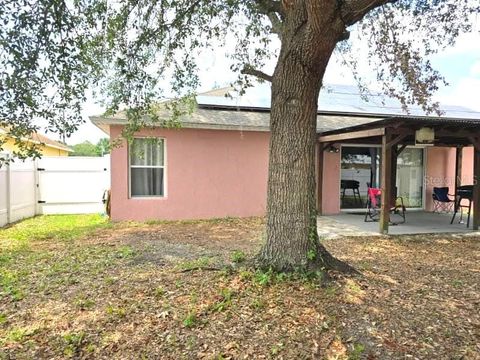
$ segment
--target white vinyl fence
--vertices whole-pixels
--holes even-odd
[[[29,217],[34,216],[36,212],[35,181],[35,161],[26,161],[24,162],[16,162],[12,163],[8,166],[2,166],[0,169],[0,226]]]
[[[108,156],[102,158],[88,157],[45,157],[39,160],[22,162],[18,160],[0,168],[0,227],[19,220],[39,214],[64,214],[99,213],[104,211],[102,200],[103,192],[110,188],[110,161]]]

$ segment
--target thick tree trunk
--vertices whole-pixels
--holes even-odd
[[[291,14],[291,19],[282,38],[282,47],[272,81],[271,128],[267,206],[266,243],[258,257],[260,266],[272,268],[278,271],[295,271],[337,269],[347,271],[352,270],[349,266],[333,258],[320,243],[317,231],[317,214],[315,196],[315,146],[317,138],[316,127],[318,97],[326,67],[342,30],[326,32],[319,38],[312,32],[321,31],[321,21],[311,24],[312,19],[307,15],[309,2],[305,1],[304,8],[299,8],[297,14]],[[322,40],[313,43],[314,38]]]

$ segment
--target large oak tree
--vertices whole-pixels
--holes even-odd
[[[447,46],[453,45],[458,35],[471,30],[472,21],[479,10],[479,0],[173,0],[0,0],[1,31],[0,36],[0,124],[19,139],[37,129],[42,118],[50,130],[69,135],[81,122],[80,110],[89,89],[104,100],[110,115],[122,107],[127,107],[130,123],[125,132],[126,137],[145,125],[172,126],[198,86],[197,60],[205,49],[217,48],[233,41],[237,44],[232,52],[232,70],[239,74],[238,87],[250,85],[252,76],[271,82],[271,131],[266,229],[266,242],[258,258],[258,264],[283,271],[299,269],[317,270],[338,268],[346,270],[347,266],[333,258],[320,243],[317,233],[315,191],[315,158],[317,103],[326,69],[334,51],[342,52],[346,64],[353,66],[359,61],[368,62],[384,92],[399,99],[405,108],[410,104],[419,104],[428,112],[438,111],[437,105],[429,99],[444,79],[430,66],[429,56]],[[178,100],[169,103],[172,119],[157,117],[157,100],[165,95],[165,83]],[[367,47],[363,60],[350,51],[350,36],[362,37]],[[272,75],[262,71],[265,60],[276,57],[276,65]],[[22,148],[18,156],[36,156],[35,148]],[[275,36],[280,42],[279,51],[272,51],[271,41]]]

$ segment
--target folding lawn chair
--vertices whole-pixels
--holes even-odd
[[[365,222],[378,221],[380,220],[381,208],[381,189],[377,188],[370,188],[369,186],[367,193],[367,206],[365,216]],[[396,188],[395,191],[395,200],[390,209],[390,214],[395,215],[400,218],[400,221],[393,221],[390,217],[390,224],[393,225],[401,224],[405,223],[406,219],[406,209],[404,205],[403,198],[396,196]]]
[[[433,212],[452,212],[454,209],[455,199],[455,195],[449,194],[449,187],[434,187],[432,193],[433,203],[434,207]],[[449,198],[453,196],[453,199]]]

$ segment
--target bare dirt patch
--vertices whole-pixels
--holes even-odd
[[[237,219],[230,218],[207,221],[190,221],[154,223],[145,226],[129,227],[124,227],[113,235],[111,231],[106,231],[99,234],[91,241],[115,242],[127,244],[143,249],[137,261],[157,262],[163,264],[206,257],[216,258],[214,260],[224,262],[229,260],[230,254],[234,251],[241,251],[249,255],[253,255],[260,248],[263,229],[263,220],[259,218]]]

